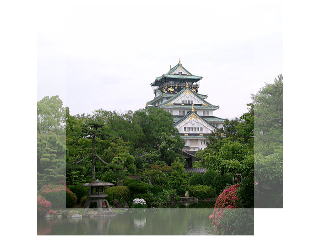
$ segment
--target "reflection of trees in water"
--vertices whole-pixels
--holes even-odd
[[[140,218],[135,217],[134,220],[134,226],[138,228],[143,228],[146,224],[146,217]]]
[[[181,208],[174,208],[170,209],[166,208],[160,209],[129,209],[128,212],[111,217],[84,217],[81,219],[74,221],[74,219],[56,219],[52,222],[46,222],[43,226],[39,227],[39,231],[48,231],[43,234],[86,235],[95,235],[104,234],[108,235],[131,234],[148,234],[152,235],[179,234],[214,234],[208,217],[212,213],[212,208],[199,208],[195,209]],[[51,228],[51,231],[47,230]]]
[[[209,229],[211,228],[208,217],[212,210],[213,209],[176,209],[160,208],[158,209],[130,209],[129,213],[114,218],[110,224],[110,234],[152,234],[156,235],[161,234],[191,234],[193,233],[206,234],[210,233]],[[126,230],[123,229],[124,226]]]

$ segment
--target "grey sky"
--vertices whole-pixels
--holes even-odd
[[[40,8],[39,21],[38,98],[49,95],[59,95],[66,106],[70,107],[71,113],[88,113],[100,108],[119,111],[134,110],[144,107],[146,102],[154,98],[150,84],[154,79],[169,70],[169,65],[174,66],[180,58],[183,65],[193,74],[202,76],[199,92],[208,95],[208,102],[221,106],[214,115],[227,118],[239,117],[246,109],[246,104],[250,102],[251,94],[255,93],[267,82],[272,82],[275,77],[282,72],[281,3],[269,1],[176,1],[157,1],[155,5],[144,1],[110,1],[108,5],[100,1],[90,1],[64,5],[45,5]]]

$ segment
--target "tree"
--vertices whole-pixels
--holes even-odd
[[[132,123],[140,126],[143,132],[143,137],[137,144],[137,148],[144,150],[139,153],[143,155],[147,152],[156,152],[159,157],[158,161],[163,161],[170,165],[178,157],[182,158],[181,151],[184,145],[183,141],[180,137],[178,131],[174,126],[172,116],[167,112],[161,109],[157,108],[147,108],[147,109],[138,111],[133,114]]]
[[[58,96],[51,97],[45,97],[37,103],[37,126],[38,130],[37,143],[37,161],[38,183],[39,190],[44,184],[59,184],[65,180],[65,123],[65,109],[63,106],[62,102]]]
[[[47,96],[40,100],[37,104],[37,125],[38,133],[46,133],[51,132],[64,131],[65,115],[65,109],[63,106],[62,100],[58,96],[54,96],[50,97]]]
[[[255,207],[282,207],[283,177],[282,173],[283,157],[283,79],[282,75],[279,75],[272,84],[268,84],[264,87],[253,97],[255,116],[254,122],[255,126],[254,134],[255,138],[254,144],[255,160],[255,180],[256,184],[255,189]]]

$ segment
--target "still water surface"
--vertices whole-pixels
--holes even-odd
[[[126,211],[121,213],[114,210],[113,216],[105,216],[101,217],[95,216],[78,218],[78,219],[65,218],[59,219],[38,219],[38,234],[43,235],[145,235],[175,235],[198,234],[204,235],[209,234],[214,234],[210,221],[208,217],[212,212],[213,208],[156,208],[154,209],[129,209]]]

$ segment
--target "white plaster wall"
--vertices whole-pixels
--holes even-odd
[[[198,133],[209,134],[214,130],[210,125],[210,129],[197,119],[192,119],[194,120],[186,121],[185,123],[177,125],[179,133]],[[193,131],[187,132],[189,131],[184,131],[184,127],[202,127],[203,129],[203,131]]]
[[[179,110],[177,109],[172,109],[172,114],[175,115],[179,115]]]
[[[197,150],[203,149],[206,148],[207,145],[204,143],[205,139],[186,139],[185,142],[185,146],[187,146],[191,148],[198,148]]]
[[[177,103],[182,104],[182,100],[192,100],[194,104],[201,104],[205,103],[193,94],[188,94],[187,95],[185,91],[183,94],[178,97],[174,100],[174,103]],[[186,92],[188,93],[188,91]]]

